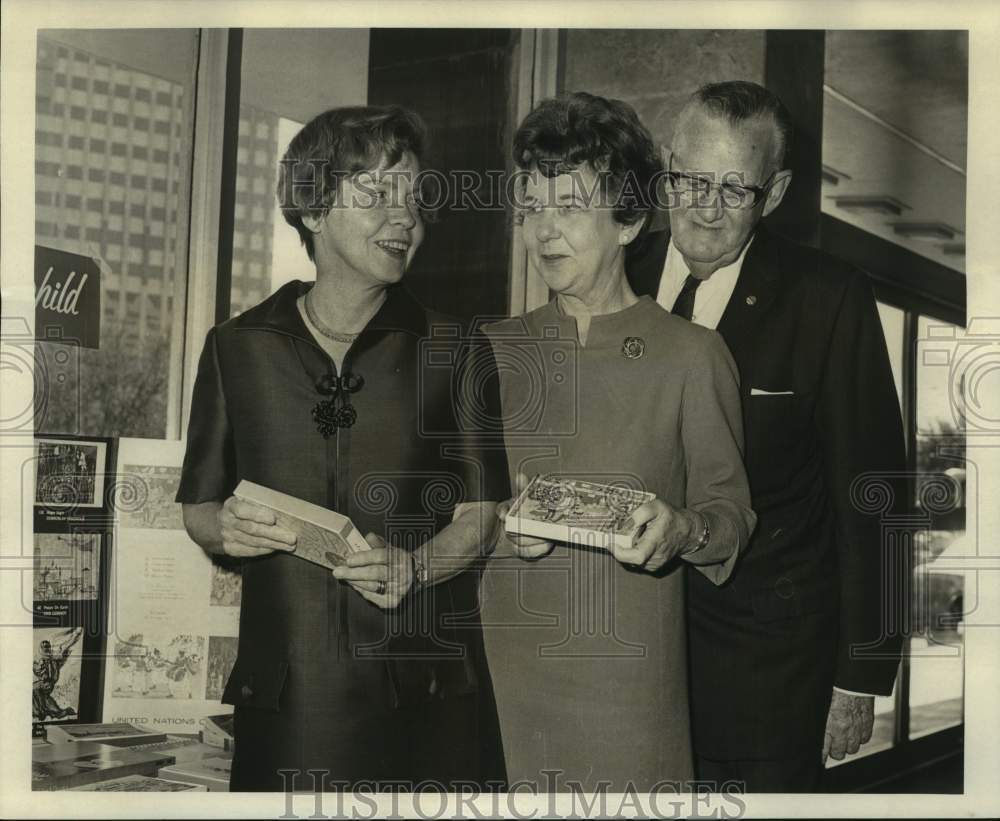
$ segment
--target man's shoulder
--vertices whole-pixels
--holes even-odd
[[[852,264],[826,251],[793,241],[769,231],[761,230],[755,239],[756,249],[764,265],[778,271],[787,281],[790,286],[824,299],[839,298],[854,283],[867,281],[865,274]],[[756,251],[751,245],[749,255]]]

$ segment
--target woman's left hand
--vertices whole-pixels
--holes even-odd
[[[335,578],[346,581],[368,601],[385,609],[392,609],[398,606],[413,585],[413,563],[409,553],[389,545],[375,533],[368,533],[365,538],[373,549],[352,554],[348,557],[345,564],[335,568],[332,572]]]
[[[651,574],[658,571],[672,559],[686,551],[698,539],[694,534],[697,515],[685,509],[678,509],[657,498],[643,504],[632,513],[631,519],[640,529],[638,537],[630,548],[614,548],[612,552],[616,560],[626,565],[640,567]]]

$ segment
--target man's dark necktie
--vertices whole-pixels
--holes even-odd
[[[696,292],[702,281],[690,273],[686,278],[681,290],[676,299],[673,307],[670,313],[684,318],[690,321],[692,318]]]

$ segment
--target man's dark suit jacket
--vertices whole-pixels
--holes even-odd
[[[880,514],[861,512],[852,501],[852,482],[868,472],[902,471],[905,465],[901,418],[884,338],[870,286],[862,273],[823,253],[790,243],[758,228],[718,328],[739,366],[746,446],[745,459],[758,526],[729,583],[716,588],[698,573],[688,573],[692,712],[695,749],[699,756],[721,760],[786,758],[802,754],[819,756],[832,687],[872,694],[890,694],[897,669],[900,638],[882,631],[894,606],[883,590],[898,590],[905,563],[884,563]],[[650,232],[639,252],[627,261],[628,278],[637,294],[657,295],[669,238],[668,231]]]

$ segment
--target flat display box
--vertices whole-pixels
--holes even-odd
[[[639,526],[626,527],[631,514],[641,505],[656,498],[655,494],[618,485],[603,484],[551,474],[535,476],[512,505],[505,519],[505,529],[510,534],[530,537],[607,550],[631,547]]]

